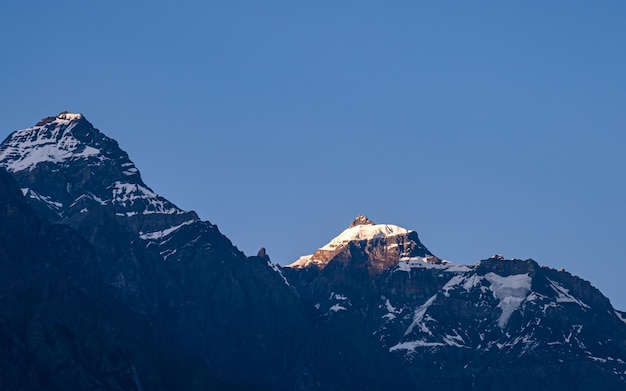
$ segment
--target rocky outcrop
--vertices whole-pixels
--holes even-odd
[[[368,216],[362,215],[358,215],[353,221],[348,228],[352,228],[361,225],[374,225],[376,224],[367,217]]]
[[[418,257],[426,258],[428,262],[440,262],[420,241],[416,232],[395,225],[383,224],[377,225],[363,215],[358,215],[348,228],[326,245],[318,249],[312,255],[302,257],[297,261],[289,265],[290,268],[300,268],[312,266],[323,269],[328,266],[335,268],[357,267],[366,270],[370,276],[378,275],[386,269],[397,264],[400,260]]]

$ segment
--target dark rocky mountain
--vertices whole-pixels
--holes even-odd
[[[587,282],[566,272],[539,266],[534,260],[505,259],[500,255],[469,265],[459,265],[434,257],[420,242],[415,232],[395,226],[375,224],[360,215],[344,232],[310,256],[302,257],[283,271],[286,277],[317,310],[320,319],[349,326],[359,322],[390,355],[401,360],[416,383],[427,389],[450,390],[517,390],[538,389],[553,390],[626,389],[626,325],[623,314],[612,307],[609,300]]]
[[[67,226],[51,224],[38,218],[26,202],[15,180],[4,171],[0,169],[0,265],[3,271],[0,278],[0,390],[51,390],[74,389],[108,390],[231,389],[239,387],[240,383],[229,384],[213,377],[204,361],[185,352],[178,343],[157,329],[149,318],[130,311],[116,296],[112,289],[104,284],[99,273],[94,248],[76,232]]]
[[[0,277],[1,389],[226,389],[327,390],[400,388],[452,390],[587,389],[626,389],[626,314],[613,309],[609,301],[587,282],[568,273],[539,266],[534,260],[506,260],[498,256],[470,265],[458,265],[435,257],[420,241],[417,232],[388,224],[375,224],[365,216],[358,216],[351,226],[325,246],[285,268],[272,263],[264,247],[253,257],[246,257],[214,225],[164,199],[144,183],[137,168],[117,143],[93,127],[82,115],[65,112],[10,135],[0,146],[0,166],[14,178],[0,171],[0,261],[5,271]]]
[[[44,118],[33,127],[12,133],[0,146],[0,167],[11,173],[29,205],[39,217],[48,223],[78,233],[92,249],[92,266],[99,282],[108,289],[96,297],[110,297],[132,314],[147,319],[165,346],[180,345],[179,363],[187,356],[200,360],[198,371],[229,386],[247,384],[246,388],[291,389],[354,389],[366,384],[375,388],[383,388],[388,384],[408,384],[406,372],[387,362],[385,351],[372,341],[343,337],[335,329],[325,330],[311,320],[311,311],[265,253],[255,257],[246,257],[211,223],[200,220],[194,212],[183,211],[145,185],[138,170],[116,143],[96,129],[81,115],[64,112],[55,117]],[[84,307],[76,305],[72,316],[81,316]],[[29,242],[21,241],[18,246],[27,247]],[[85,309],[84,316],[88,318],[93,314]],[[123,389],[138,388],[129,383]],[[6,262],[16,262],[11,255]],[[12,374],[12,369],[6,366],[7,374]],[[6,289],[19,289],[15,284]]]

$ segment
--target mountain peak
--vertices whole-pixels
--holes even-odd
[[[56,121],[57,122],[61,122],[68,123],[71,121],[83,119],[85,117],[79,113],[74,113],[66,110],[62,112],[55,116],[48,116],[41,119],[35,126],[38,127],[46,125]]]
[[[83,115],[80,113],[73,113],[67,110],[60,113],[55,118],[69,120],[73,120],[83,118]]]
[[[81,114],[64,111],[55,116],[45,117],[34,126],[11,133],[0,145],[0,166],[14,175],[28,198],[50,210],[52,214],[43,214],[47,219],[56,220],[68,219],[72,216],[82,214],[96,206],[111,205],[117,215],[131,217],[135,216],[158,215],[160,220],[167,219],[167,225],[175,226],[197,218],[196,214],[190,215],[154,192],[143,182],[138,169],[116,142],[98,130]],[[140,228],[138,223],[136,230],[160,231],[163,224]],[[135,217],[143,221],[148,217]],[[39,176],[46,179],[35,181]]]
[[[104,157],[100,148],[94,141],[94,135],[98,132],[84,119],[83,115],[64,111],[53,117],[45,117],[34,126],[26,129],[16,131],[9,135],[0,146],[0,165],[10,172],[16,172],[25,170],[31,171],[37,166],[43,164],[62,164],[75,159],[85,159],[101,161]]]
[[[363,225],[374,225],[376,224],[367,217],[368,216],[362,215],[358,215],[350,225],[349,228],[352,228],[356,226]]]
[[[372,273],[379,273],[386,268],[396,264],[402,259],[419,257],[423,258],[432,255],[420,241],[415,231],[390,224],[376,224],[363,215],[358,215],[350,226],[324,246],[317,249],[313,254],[301,257],[296,261],[287,266],[294,268],[302,268],[314,265],[321,269],[334,260],[345,261],[357,252],[363,253],[362,259],[367,259],[367,263],[371,264]]]

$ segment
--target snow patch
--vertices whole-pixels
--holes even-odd
[[[449,291],[453,289],[458,286],[462,286],[463,289],[468,292],[475,287],[480,285],[484,278],[475,274],[468,277],[457,275],[453,277],[446,283],[442,289],[443,293],[448,298],[450,295]],[[480,289],[485,289],[484,287]]]
[[[159,253],[163,256],[163,260],[166,261],[168,257],[169,257],[177,252],[177,249],[172,249],[174,250],[166,250]]]
[[[543,295],[536,292],[531,292],[526,298],[525,300],[528,302],[535,301],[539,299],[546,299],[546,296]]]
[[[444,341],[447,345],[455,347],[468,347],[466,346],[465,345],[465,341],[455,330],[455,335],[448,335],[446,334],[443,338]]]
[[[385,319],[388,321],[391,321],[395,319],[396,317],[396,315],[392,313],[387,313],[380,318]]]
[[[112,189],[112,198],[115,203],[124,206],[129,206],[139,199],[148,199],[155,198],[158,196],[149,189],[138,184],[124,183],[117,181],[110,186]]]
[[[430,269],[437,269],[448,272],[457,273],[461,273],[471,271],[471,267],[464,265],[458,265],[448,261],[442,261],[442,263],[434,263],[429,261],[429,257],[401,257],[394,271],[398,271],[409,272],[413,269],[417,268]]]
[[[331,312],[346,311],[348,310],[344,307],[338,304],[336,304],[329,308],[330,313]]]
[[[144,240],[156,240],[161,239],[182,227],[186,225],[189,225],[195,222],[197,220],[190,220],[178,225],[163,230],[146,233],[140,232],[140,238]]]
[[[268,266],[272,268],[276,273],[278,273],[283,280],[286,285],[291,287],[287,279],[284,275],[281,269],[278,265],[273,263],[270,261],[268,261]]]
[[[385,304],[384,302],[385,307],[388,312],[388,313],[382,316],[383,319],[387,319],[389,321],[393,320],[396,318],[396,314],[400,314],[401,312],[402,311],[396,309],[396,307],[392,306],[389,300],[390,299],[386,299]]]
[[[466,279],[462,276],[457,276],[459,275],[455,276],[445,284],[443,288],[442,288],[444,296],[449,297],[450,295],[449,291],[464,281]]]
[[[626,324],[626,318],[623,314],[616,310],[615,309],[615,313],[618,318],[619,319]]]
[[[338,294],[333,292],[334,293],[331,293],[329,300],[336,299],[334,300],[347,301],[349,300],[346,296],[342,294]]]
[[[63,112],[57,116],[57,119],[62,119],[70,121],[79,119],[83,117],[83,115],[79,113]]]
[[[352,241],[370,240],[380,238],[405,234],[412,232],[406,229],[395,225],[385,224],[378,224],[376,225],[358,225],[345,230],[322,248],[320,250],[332,251]]]
[[[123,171],[123,175],[127,176],[131,176],[136,174],[138,173],[138,169],[134,167]]]
[[[550,284],[552,289],[558,294],[556,299],[557,303],[561,303],[568,302],[575,303],[582,307],[589,309],[590,307],[586,304],[580,300],[576,298],[569,293],[569,290],[564,287],[558,283],[548,278]]]
[[[76,198],[74,202],[70,205],[70,208],[74,206],[84,199],[90,199],[97,202],[98,204],[103,205],[107,205],[108,201],[103,200],[92,193],[88,191],[88,193],[81,194],[80,196]]]
[[[72,130],[75,126],[75,122],[57,119],[53,123],[34,127],[14,132],[6,142],[0,151],[0,165],[10,172],[15,172],[32,169],[39,164],[47,162],[54,163],[62,163],[69,160],[93,157],[98,157],[100,161],[104,159],[99,149],[84,144],[74,137]],[[70,115],[65,113],[65,117],[75,119]]]
[[[148,188],[139,184],[116,181],[108,187],[112,193],[112,202],[116,205],[125,208],[131,207],[136,203],[141,202],[146,204],[145,208],[142,214],[181,214],[185,212],[175,207],[169,202],[158,195]]]
[[[438,342],[429,342],[421,340],[414,341],[406,342],[399,343],[391,347],[389,350],[391,352],[400,350],[415,351],[416,348],[421,347],[435,347],[446,346],[442,343]]]
[[[22,189],[23,196],[27,196],[30,198],[35,199],[43,203],[50,209],[59,215],[61,215],[62,207],[63,209],[63,204],[52,199],[52,197],[43,195],[40,194],[31,189]],[[28,190],[25,193],[24,190]]]
[[[449,272],[460,272],[458,273],[468,272],[472,270],[472,267],[467,265],[457,264],[450,262],[446,261],[442,261],[448,263],[445,263],[446,267],[445,270]]]
[[[438,265],[431,263],[427,262],[427,258],[423,257],[401,257],[397,265],[397,270],[401,271],[408,272],[413,268],[439,268]]]
[[[498,305],[502,312],[498,321],[498,326],[503,329],[507,324],[510,317],[514,311],[518,309],[526,297],[531,288],[532,278],[527,274],[520,274],[503,277],[491,272],[483,277],[491,283],[489,288],[493,292],[493,296],[501,302]]]
[[[413,330],[415,326],[418,326],[423,319],[425,314],[427,310],[437,297],[437,293],[430,298],[422,305],[416,309],[414,313],[413,320],[410,326],[409,326],[404,334],[405,336],[410,334]]]
[[[302,268],[306,267],[312,263],[314,264],[318,264],[321,262],[316,262],[316,261],[312,259],[313,254],[302,256],[299,259],[292,263],[288,265],[286,265],[286,267],[297,268]]]
[[[107,205],[108,201],[105,201],[92,193],[89,193],[89,195],[93,200],[97,202],[101,205]]]
[[[389,300],[390,299],[386,299],[385,305],[388,312],[393,313],[397,312],[396,311],[396,308],[392,306]]]

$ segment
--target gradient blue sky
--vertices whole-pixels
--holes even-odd
[[[618,309],[626,310],[626,1],[425,2],[321,1],[92,2],[82,1],[3,1],[0,5],[0,138],[65,109],[83,113],[95,126],[118,141],[136,163],[148,185],[183,208],[196,210],[202,218],[215,223],[242,251],[252,255],[263,245],[275,262],[288,263],[326,243],[362,212],[378,223],[392,223],[417,230],[426,246],[439,257],[468,264],[501,252],[507,257],[532,258],[542,264],[567,270],[586,279],[604,292]]]

